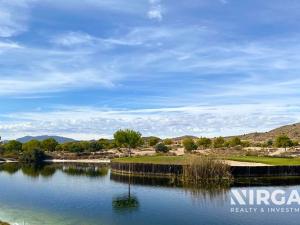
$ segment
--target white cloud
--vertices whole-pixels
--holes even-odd
[[[150,8],[147,15],[148,15],[148,18],[153,19],[159,21],[161,21],[163,18],[163,11],[162,7],[161,2],[160,0],[149,0],[150,6]]]
[[[135,110],[111,110],[103,108],[79,107],[64,108],[46,112],[29,112],[0,115],[10,119],[5,122],[0,122],[0,132],[4,138],[14,138],[25,135],[55,134],[82,139],[91,139],[103,137],[111,137],[114,131],[121,128],[130,128],[138,130],[145,136],[152,135],[157,135],[162,137],[173,136],[177,136],[189,134],[199,136],[212,136],[242,134],[257,131],[265,131],[283,125],[299,121],[300,106],[256,104],[245,104],[241,105],[198,106],[190,106],[175,108],[145,109]]]
[[[1,50],[14,49],[22,48],[23,47],[19,44],[15,42],[12,42],[8,41],[4,42],[0,41],[0,53],[1,51]]]
[[[0,37],[9,37],[17,35],[27,30],[28,29],[27,25],[29,18],[29,5],[33,3],[35,1],[33,0],[10,0],[8,1],[0,1]]]
[[[95,38],[91,36],[88,34],[81,32],[69,32],[67,33],[61,34],[52,38],[52,42],[58,45],[66,46],[81,45],[87,45],[92,43]]]

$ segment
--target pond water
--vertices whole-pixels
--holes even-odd
[[[300,212],[281,212],[277,213],[263,212],[232,212],[231,197],[231,190],[255,190],[262,189],[271,191],[279,188],[287,192],[294,190],[300,191],[300,186],[295,184],[287,186],[270,185],[266,186],[249,187],[244,184],[240,187],[220,187],[216,188],[208,187],[184,187],[171,180],[165,179],[137,178],[112,175],[108,167],[96,165],[48,165],[43,167],[29,166],[21,166],[14,164],[5,164],[0,166],[0,220],[9,222],[13,224],[42,225],[140,225],[196,225],[200,224],[207,225],[252,225],[263,224],[268,225],[299,224],[300,218]],[[270,205],[269,207],[278,207]]]

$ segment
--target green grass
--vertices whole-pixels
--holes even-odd
[[[185,155],[183,156],[144,156],[134,157],[118,158],[111,160],[114,162],[135,163],[141,163],[160,164],[181,165],[188,164],[186,163],[190,162],[193,157],[197,157],[198,156],[190,155]],[[230,160],[244,162],[249,162],[262,163],[272,165],[300,165],[300,158],[289,158],[269,157],[247,156],[230,156],[225,158],[225,159]]]
[[[272,165],[278,165],[276,166],[285,165],[300,165],[300,158],[287,158],[271,157],[267,157],[249,156],[231,156],[233,157],[228,157],[225,159],[231,160],[245,162],[249,162],[262,163]]]
[[[141,163],[160,164],[164,164],[181,165],[185,164],[193,157],[197,157],[195,156],[189,155],[186,155],[182,156],[142,156],[134,157],[118,158],[111,160],[114,162],[134,163]]]

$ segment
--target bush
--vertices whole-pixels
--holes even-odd
[[[288,136],[284,135],[281,135],[277,137],[275,141],[275,146],[279,148],[281,147],[284,148],[291,147],[293,146],[293,142],[292,141]]]
[[[35,149],[41,149],[41,142],[37,140],[33,140],[29,141],[23,144],[22,147],[23,151],[27,151]]]
[[[222,148],[223,147],[225,143],[225,139],[222,137],[218,137],[214,139],[213,143],[213,147],[216,148]]]
[[[166,139],[162,142],[166,145],[172,145],[173,143],[172,139],[166,138],[168,139]]]
[[[197,148],[197,146],[192,138],[185,138],[182,143],[184,147],[185,150],[189,152],[193,150],[196,150]]]
[[[56,148],[59,143],[53,138],[50,138],[46,139],[41,142],[41,146],[44,151],[52,152],[55,151]]]
[[[160,138],[156,137],[150,137],[148,140],[149,147],[150,146],[152,147],[158,144],[160,140]]]
[[[239,139],[241,138],[235,137],[234,137],[230,139],[229,142],[229,146],[232,147],[238,146],[242,144],[241,140]]]
[[[14,140],[12,140],[4,144],[4,148],[5,152],[21,152],[22,150],[22,143]]]
[[[198,147],[207,148],[209,148],[210,147],[212,143],[211,139],[204,137],[202,137],[198,139],[197,142]]]
[[[158,143],[155,147],[156,152],[159,153],[165,153],[169,151],[169,148],[163,143]]]
[[[39,163],[43,162],[46,158],[45,152],[41,150],[36,148],[37,149],[34,149],[23,152],[22,156],[20,157],[20,161],[26,163]]]

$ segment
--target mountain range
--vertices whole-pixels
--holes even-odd
[[[26,136],[21,138],[15,139],[18,141],[22,143],[25,143],[29,141],[34,140],[42,141],[46,139],[51,138],[55,139],[58,143],[62,144],[63,143],[77,141],[73,139],[60,136],[54,136],[42,135],[40,136]]]

